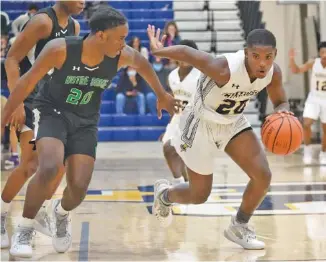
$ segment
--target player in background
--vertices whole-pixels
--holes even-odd
[[[291,49],[289,53],[290,63],[290,67],[293,73],[298,74],[307,72],[311,70],[310,91],[306,101],[303,114],[304,140],[304,157],[303,159],[305,164],[310,164],[312,161],[312,151],[311,142],[312,132],[311,128],[314,122],[320,119],[322,126],[323,133],[322,140],[321,151],[319,157],[320,163],[326,163],[326,42],[321,42],[318,47],[319,57],[308,61],[302,65],[298,66],[295,61],[295,50]]]
[[[193,99],[201,72],[193,66],[183,62],[177,62],[178,67],[172,71],[169,75],[168,80],[168,84],[174,97],[182,101],[184,109],[191,99]],[[171,144],[171,139],[179,125],[180,118],[180,114],[175,114],[171,119],[167,127],[162,139],[164,156],[174,178],[172,183],[176,184],[187,181],[187,176],[186,167],[183,161],[177,153],[175,149]],[[195,42],[191,40],[182,40],[179,44],[191,47],[198,50],[198,48]]]

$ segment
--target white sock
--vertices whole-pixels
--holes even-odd
[[[69,212],[63,209],[62,204],[61,206],[61,201],[60,201],[55,210],[56,213],[63,216],[67,215]]]
[[[1,198],[1,213],[8,213],[10,207],[10,203],[8,203],[4,202]]]
[[[51,200],[45,200],[42,205],[42,208],[48,209],[46,208],[51,204]]]
[[[23,217],[20,224],[19,225],[19,226],[27,228],[33,228],[34,219],[31,219]]]
[[[183,176],[182,176],[178,178],[174,178],[173,183],[176,184],[184,183],[185,181]]]
[[[304,154],[308,154],[311,155],[313,150],[313,148],[311,144],[307,145],[304,145]]]

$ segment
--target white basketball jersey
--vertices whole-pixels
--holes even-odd
[[[201,74],[198,84],[194,101],[193,107],[195,114],[204,119],[221,124],[229,124],[234,122],[241,117],[244,109],[251,98],[259,93],[263,89],[271,83],[274,70],[273,65],[265,78],[259,79],[257,78],[252,84],[251,82],[245,66],[245,55],[243,50],[237,51],[239,52],[226,54],[222,55],[227,59],[230,72],[230,79],[228,83],[222,87],[217,86],[214,80],[203,74]]]
[[[321,60],[320,58],[316,58],[314,63],[313,65],[311,79],[311,93],[316,96],[324,98],[326,98],[326,66],[325,69],[322,65]]]
[[[198,80],[200,76],[201,72],[198,69],[194,68],[190,71],[188,75],[181,82],[180,77],[178,72],[180,68],[175,68],[169,75],[168,79],[169,85],[172,91],[175,98],[180,100],[184,102],[184,106],[190,102],[190,101],[193,97],[196,91]]]

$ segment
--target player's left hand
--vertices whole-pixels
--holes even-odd
[[[170,115],[172,115],[179,112],[181,110],[182,106],[182,101],[174,98],[173,96],[166,92],[160,97],[158,97],[157,102],[157,114],[159,119],[161,119],[162,115],[162,109],[164,109],[169,112]]]
[[[157,29],[157,31],[155,31],[155,26],[151,25],[148,25],[147,32],[149,38],[151,51],[154,52],[164,47],[164,43],[166,39],[166,38],[168,36],[164,35],[162,37],[160,41],[160,29]]]

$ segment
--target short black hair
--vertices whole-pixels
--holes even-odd
[[[127,24],[127,19],[122,13],[117,10],[113,8],[108,6],[109,7],[102,8],[96,11],[91,17],[89,21],[89,25],[92,33],[95,33],[99,31],[103,31],[117,27],[121,25],[123,25]]]
[[[318,51],[320,51],[320,49],[325,48],[326,48],[326,41],[322,42],[320,42],[318,46]]]
[[[196,44],[193,40],[183,39],[185,40],[181,40],[179,44],[180,45],[185,45],[193,48],[198,50],[198,46]]]
[[[28,7],[29,12],[30,10],[34,10],[38,11],[39,9],[39,7],[35,4],[30,4]]]
[[[276,48],[276,39],[273,33],[268,30],[264,29],[254,29],[248,34],[246,43],[247,45],[247,47],[258,46],[271,46],[274,48]]]

